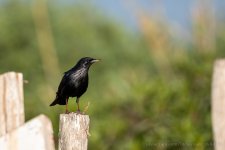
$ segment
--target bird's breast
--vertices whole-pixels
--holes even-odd
[[[78,71],[70,75],[69,80],[67,87],[68,94],[73,97],[78,96],[78,97],[82,95],[87,89],[88,85],[88,73],[84,70],[78,70]]]
[[[78,70],[70,75],[70,79],[72,83],[78,85],[82,82],[86,82],[84,81],[88,80],[88,73],[86,69],[82,69]]]

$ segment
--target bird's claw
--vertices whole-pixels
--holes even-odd
[[[82,114],[80,110],[77,110],[76,113],[78,114]]]
[[[70,113],[67,109],[65,112],[65,114],[69,114]]]

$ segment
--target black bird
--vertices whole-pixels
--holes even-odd
[[[56,97],[54,101],[49,105],[52,106],[53,106],[57,104],[62,105],[66,105],[66,113],[70,113],[68,111],[68,101],[69,97],[76,97],[76,101],[78,109],[77,111],[80,112],[79,103],[79,99],[86,91],[88,87],[88,71],[91,65],[96,62],[100,60],[88,57],[84,57],[79,60],[76,65],[69,70],[65,72],[60,84],[56,93]]]

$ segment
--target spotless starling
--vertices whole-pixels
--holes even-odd
[[[91,65],[94,63],[99,61],[99,59],[96,59],[88,57],[84,57],[79,60],[76,65],[69,70],[65,72],[60,84],[59,85],[58,90],[56,93],[56,97],[54,101],[49,105],[52,106],[53,106],[57,104],[62,105],[66,105],[66,113],[69,113],[68,108],[68,101],[69,97],[76,97],[76,101],[78,110],[76,111],[80,112],[79,103],[79,99],[86,91],[88,87],[88,71]]]

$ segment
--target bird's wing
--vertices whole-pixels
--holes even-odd
[[[68,75],[69,74],[65,73],[58,87],[58,89],[57,94],[62,95],[63,95],[63,90],[64,90],[68,80]]]

